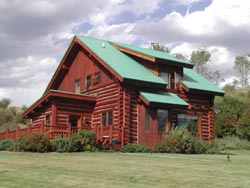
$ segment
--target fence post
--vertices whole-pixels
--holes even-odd
[[[69,123],[68,128],[68,137],[72,136],[71,135],[71,123]]]
[[[19,126],[17,124],[16,129],[16,138],[15,139],[17,140],[19,136]]]

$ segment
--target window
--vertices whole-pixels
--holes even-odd
[[[80,80],[76,80],[78,81],[75,81],[75,93],[78,93],[79,95],[80,91],[80,86],[81,84]]]
[[[100,83],[101,79],[101,73],[99,72],[95,74],[94,73],[94,77],[93,84],[97,84]]]
[[[198,116],[192,115],[182,114],[178,114],[177,119],[177,126],[182,127],[184,127],[188,129],[191,133],[191,134],[196,135],[198,134]]]
[[[102,115],[102,125],[105,126],[111,126],[113,123],[113,112],[111,111],[107,112],[103,112]]]
[[[158,112],[158,131],[164,132],[166,131],[166,127],[168,120],[168,112],[167,110],[163,110],[159,109]]]
[[[91,76],[87,76],[86,79],[86,87],[88,90],[91,86]]]
[[[46,126],[50,126],[51,124],[51,116],[50,115],[46,115],[45,120],[45,124]]]
[[[150,114],[149,110],[146,109],[145,112],[145,130],[150,130]]]
[[[181,78],[179,74],[175,72],[169,73],[165,72],[161,72],[160,75],[164,80],[168,82],[168,88],[171,89],[176,89],[178,83],[180,82]]]

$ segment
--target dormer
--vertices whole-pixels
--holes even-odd
[[[181,81],[184,80],[184,76],[183,71],[184,68],[193,68],[193,64],[176,58],[167,53],[150,49],[132,46],[124,44],[117,43],[113,43],[116,48],[127,55],[134,59],[141,64],[147,68],[156,75],[161,77],[162,78],[168,83],[167,88],[167,90],[169,90],[173,92],[179,89]]]

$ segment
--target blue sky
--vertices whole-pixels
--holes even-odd
[[[72,1],[64,0],[57,1],[51,0],[2,0],[0,3],[0,83],[0,99],[9,97],[12,101],[12,105],[30,105],[41,96],[66,50],[73,36],[77,34],[97,38],[147,47],[154,41],[167,46],[171,49],[171,53],[181,53],[189,57],[193,50],[205,47],[211,52],[212,56],[209,64],[210,70],[220,70],[226,82],[224,84],[232,81],[236,75],[233,69],[234,56],[242,54],[249,53],[250,23],[250,2],[245,0],[134,0],[70,0]]]

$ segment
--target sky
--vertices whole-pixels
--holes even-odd
[[[209,66],[211,70],[219,70],[226,83],[230,83],[235,78],[236,74],[233,69],[234,60],[235,56],[250,53],[250,1],[246,0],[90,0],[0,0],[0,99],[5,98],[11,99],[11,105],[20,106],[24,105],[28,106],[41,97],[68,47],[70,42],[75,34],[130,44],[138,46],[149,47],[152,42],[159,43],[168,47],[172,53],[181,53],[190,58],[192,51],[201,48],[205,48],[212,54]]]

